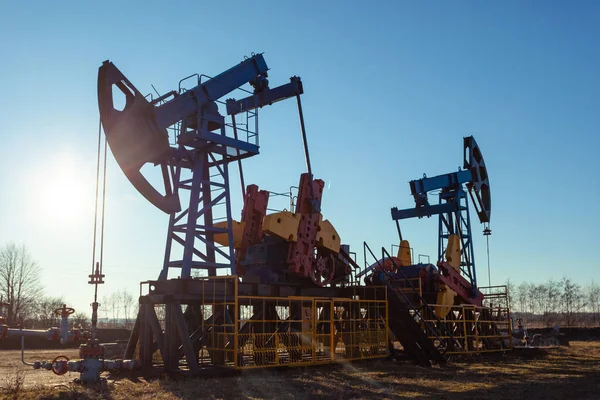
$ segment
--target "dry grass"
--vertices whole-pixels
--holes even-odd
[[[226,378],[171,380],[155,380],[151,381],[109,377],[108,382],[101,386],[89,388],[74,385],[54,387],[39,386],[21,390],[16,399],[145,399],[160,400],[183,399],[358,399],[398,399],[403,398],[470,399],[538,398],[549,399],[597,399],[600,395],[600,342],[572,342],[571,347],[562,347],[548,350],[547,354],[515,352],[505,356],[497,355],[482,357],[470,361],[454,360],[447,367],[426,369],[407,364],[381,360],[377,361],[301,369],[257,370]]]
[[[24,387],[26,372],[21,370],[17,370],[13,373],[4,375],[4,381],[2,385],[2,394],[7,397],[18,398],[20,393],[23,391]]]
[[[6,390],[9,385],[8,381],[15,383],[17,377],[23,377],[22,388],[28,388],[51,384],[68,384],[77,376],[73,374],[58,376],[48,371],[34,371],[31,366],[27,366],[21,363],[21,352],[16,350],[4,350],[0,352],[0,390],[0,399],[2,395],[6,396]],[[64,349],[62,350],[34,350],[26,351],[25,356],[25,361],[30,362],[35,360],[44,361],[50,361],[59,355],[65,355],[71,358],[78,358],[78,349]]]

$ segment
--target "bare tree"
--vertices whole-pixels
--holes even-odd
[[[590,284],[587,288],[586,293],[587,302],[589,311],[592,313],[592,323],[597,324],[600,318],[600,286],[592,280]]]
[[[575,314],[582,309],[583,296],[581,292],[581,286],[575,283],[568,278],[564,277],[561,282],[562,290],[562,297],[561,295],[563,313],[565,317],[565,321],[568,326],[572,326],[575,321]]]
[[[514,303],[512,302],[516,301],[516,299],[514,295],[516,290],[514,282],[509,279],[511,278],[508,278],[505,283],[507,291],[507,295],[509,304],[509,307],[513,307]]]
[[[123,314],[125,321],[125,323],[128,327],[130,323],[131,314],[134,303],[134,299],[132,295],[126,289],[122,289],[120,297],[121,297],[121,302],[123,309]]]
[[[560,305],[561,297],[561,283],[557,281],[550,279],[543,285],[544,289],[544,301],[543,308],[544,322],[546,326],[552,325],[558,321],[556,321],[558,314]]]
[[[89,322],[89,318],[87,314],[82,312],[77,312],[69,319],[71,324],[72,329],[73,328],[80,328],[78,327],[84,328],[84,329],[89,327],[90,323]]]
[[[560,300],[561,293],[560,282],[552,280],[549,280],[546,284],[547,289],[548,305],[548,309],[550,312],[554,312],[558,311]]]
[[[0,249],[0,296],[9,304],[7,307],[7,320],[9,324],[15,324],[19,317],[26,317],[31,312],[35,302],[35,297],[39,290],[40,286],[39,278],[41,269],[35,260],[34,261],[29,251],[25,245],[18,246],[12,242]]]
[[[539,312],[539,307],[538,309],[539,301],[539,297],[543,294],[539,292],[539,287],[533,283],[528,283],[530,284],[526,284],[527,298],[527,303],[528,311],[532,317]]]
[[[63,298],[57,297],[41,297],[36,300],[35,307],[34,324],[37,329],[54,327],[59,325],[60,317],[55,314],[55,310],[62,308],[63,304],[65,303]]]
[[[516,287],[516,293],[515,295],[518,306],[518,311],[523,314],[527,314],[529,310],[529,286],[527,283],[523,282]]]
[[[548,314],[548,288],[545,283],[541,283],[536,285],[531,285],[534,289],[534,293],[535,309],[538,314],[541,314],[545,319]]]
[[[103,296],[100,303],[99,310],[99,316],[101,320],[98,321],[98,325],[104,327],[110,326],[109,325],[109,316],[111,312],[110,303],[110,296],[106,295],[103,295]]]
[[[109,298],[111,309],[113,313],[113,320],[112,322],[114,327],[116,327],[120,318],[121,304],[121,296],[120,292],[113,292],[109,297]]]

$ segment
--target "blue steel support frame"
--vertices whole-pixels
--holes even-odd
[[[429,217],[438,214],[438,261],[443,261],[447,245],[448,237],[452,234],[458,235],[461,243],[461,261],[460,268],[462,273],[471,283],[474,297],[477,293],[477,281],[469,209],[469,202],[463,184],[472,181],[472,173],[468,169],[457,172],[433,177],[426,177],[410,182],[411,191],[415,199],[416,207],[400,210],[394,207],[391,211],[392,219],[397,221],[403,219]],[[427,192],[438,189],[442,189],[439,195],[439,202],[435,205],[430,205],[427,196]]]
[[[228,163],[258,154],[258,126],[253,133],[246,126],[247,141],[237,139],[235,115],[244,113],[257,120],[258,108],[304,93],[300,77],[291,77],[290,83],[271,89],[263,85],[260,90],[239,101],[232,99],[222,102],[218,98],[232,91],[255,75],[259,76],[268,69],[261,55],[256,55],[227,71],[188,91],[184,91],[170,108],[163,105],[157,119],[165,125],[175,119],[191,113],[195,101],[196,113],[195,123],[191,123],[188,118],[183,118],[177,126],[179,146],[176,163],[170,165],[173,182],[174,193],[179,196],[185,191],[189,194],[188,208],[170,215],[164,262],[158,279],[167,279],[170,268],[180,268],[180,278],[190,278],[193,270],[202,269],[207,270],[209,276],[215,276],[218,269],[227,269],[229,274],[236,275],[235,268]],[[227,122],[216,110],[216,103],[224,104],[232,122]],[[228,240],[228,246],[220,246],[215,243],[214,235],[226,233]],[[183,247],[183,256],[174,258],[173,243]],[[214,211],[219,206],[225,206],[224,215],[215,219]],[[182,171],[191,170],[191,178],[182,180]],[[233,128],[235,138],[226,135],[226,127]],[[217,220],[226,221],[225,227],[215,227]],[[210,126],[220,126],[220,133],[211,132]],[[253,138],[256,143],[249,143]]]
[[[181,196],[183,191],[188,192],[188,207],[170,216],[164,263],[159,279],[167,279],[169,268],[181,268],[180,278],[188,278],[192,276],[192,270],[199,269],[207,270],[209,276],[215,276],[218,269],[228,269],[233,276],[235,272],[230,193],[229,184],[228,163],[238,159],[239,150],[248,150],[248,143],[237,140],[242,145],[218,147],[213,144],[205,149],[190,150],[181,145],[179,148],[183,156],[176,166],[174,185],[175,192]],[[205,127],[210,122],[220,122],[221,136],[226,137],[226,125],[220,116],[205,114],[198,117],[197,126]],[[215,220],[213,212],[217,207],[225,205],[225,215],[221,219],[227,222],[225,228],[214,226]],[[185,120],[180,127],[180,135],[193,135],[205,129],[189,128]],[[227,233],[229,246],[218,246],[214,240],[214,235]],[[173,246],[174,242],[183,248],[182,256],[173,260]],[[191,178],[181,180],[181,172],[186,169],[191,170]],[[249,152],[246,156],[253,155],[257,152]],[[216,260],[219,255],[220,261]]]
[[[410,182],[411,190],[414,194],[425,194],[430,191],[440,189],[451,188],[472,181],[473,176],[471,170],[464,170],[453,173],[441,175],[433,177],[425,177],[421,179],[412,181]]]
[[[234,250],[232,246],[227,246],[223,249],[214,242],[214,235],[220,233],[227,233],[229,243],[233,243],[231,224],[232,219],[230,197],[228,171],[228,160],[218,160],[213,153],[199,153],[189,162],[193,163],[191,170],[193,177],[178,182],[175,187],[176,191],[187,191],[189,195],[188,207],[180,212],[170,216],[164,263],[160,278],[166,280],[169,268],[181,268],[180,278],[187,278],[191,277],[193,269],[205,269],[211,277],[215,275],[218,268],[231,268],[231,274],[235,274],[234,257]],[[222,219],[228,221],[226,228],[214,226],[215,219],[212,209],[219,205],[225,205],[225,215]],[[172,260],[173,242],[183,247],[182,257]],[[223,261],[217,262],[217,254]]]
[[[202,83],[197,75],[198,84],[190,90],[183,90],[171,101],[157,108],[157,121],[160,126],[175,124],[175,130],[178,134],[178,147],[175,160],[170,164],[174,193],[180,197],[186,191],[188,207],[170,215],[163,266],[158,279],[168,279],[170,268],[180,268],[179,278],[190,278],[193,270],[206,269],[209,276],[215,276],[218,269],[226,269],[228,274],[235,275],[235,271],[228,163],[258,154],[258,145],[226,135],[226,119],[217,112],[219,98],[237,89],[243,84],[268,71],[262,55],[257,55]],[[218,206],[225,206],[225,215],[218,219],[226,221],[225,227],[216,227],[214,212]],[[227,234],[229,244],[225,247],[215,244],[214,234]],[[175,255],[174,246],[182,250],[180,258]],[[182,172],[191,171],[191,177],[183,179]],[[220,127],[218,133],[212,131],[216,126]],[[250,110],[256,116],[257,110]]]
[[[474,297],[477,293],[477,285],[475,263],[469,209],[469,202],[467,194],[463,189],[461,184],[455,189],[440,192],[439,199],[440,206],[447,204],[452,206],[450,210],[439,214],[438,256],[438,261],[443,261],[448,239],[451,234],[456,234],[459,238],[461,246],[461,259],[460,268],[462,273],[471,283]]]

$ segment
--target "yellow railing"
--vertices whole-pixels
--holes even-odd
[[[383,357],[387,356],[387,302],[383,300],[326,299],[306,297],[295,297],[285,298],[238,296],[238,303],[241,313],[239,324],[238,344],[239,352],[236,365],[238,369],[318,364],[369,358]]]
[[[298,366],[383,357],[388,356],[388,304],[385,291],[375,291],[369,295],[354,293],[351,298],[244,296],[238,295],[238,281],[236,277],[201,277],[195,288],[200,294],[189,301],[183,310],[191,343],[200,366],[216,366],[239,369],[244,369],[286,366]],[[438,317],[449,308],[443,305],[430,305],[433,310],[422,308],[419,319],[425,330],[425,323],[429,324],[432,341],[444,349],[446,354],[467,354],[509,350],[513,347],[509,308],[504,303],[505,291],[492,289],[498,296],[490,296],[489,300],[493,299],[494,308],[466,305],[452,306],[442,319]],[[159,304],[155,309],[159,322],[162,326],[164,316]],[[420,289],[420,283],[417,278],[413,284]],[[151,294],[154,289],[149,284],[147,289]],[[364,300],[366,296],[377,300]]]
[[[466,354],[505,351],[512,349],[512,333],[509,310],[505,308],[492,309],[470,305],[458,305],[451,308],[444,318],[437,319],[433,318],[426,318],[425,321],[439,328],[438,330],[447,333],[436,338],[431,336],[432,340],[443,339],[446,343],[446,354]],[[445,306],[429,305],[434,309]]]
[[[284,366],[299,366],[388,356],[388,308],[386,299],[374,300],[364,300],[355,295],[351,298],[244,296],[238,295],[237,280],[233,277],[203,277],[200,298],[190,302],[184,309],[188,326],[188,331],[198,356],[198,365],[245,369]],[[159,311],[158,316],[161,326],[163,322]]]

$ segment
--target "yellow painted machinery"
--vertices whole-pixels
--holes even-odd
[[[297,283],[302,284],[309,281],[318,286],[322,286],[349,282],[350,275],[354,264],[349,254],[349,246],[341,244],[341,239],[332,223],[328,220],[324,219],[319,207],[315,207],[315,202],[320,205],[324,182],[318,179],[313,180],[307,172],[301,176],[295,210],[266,214],[269,192],[258,190],[257,185],[250,185],[245,196],[241,222],[234,221],[233,238],[236,254],[236,269],[245,282],[276,283]],[[223,245],[228,243],[226,235],[216,235],[214,240]]]

